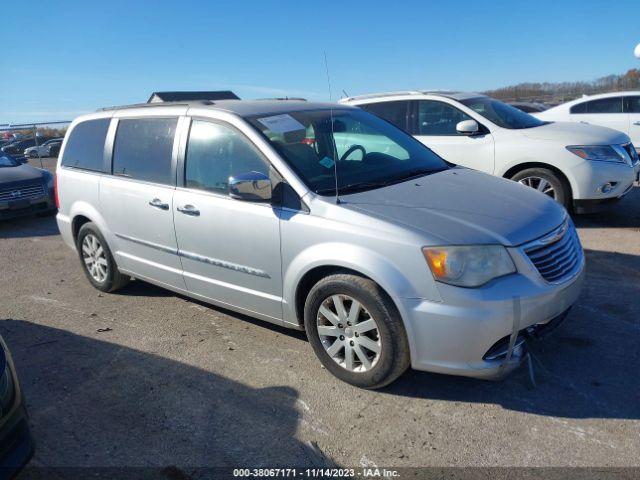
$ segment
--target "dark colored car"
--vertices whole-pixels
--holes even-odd
[[[0,336],[0,479],[11,479],[27,464],[34,452],[34,445],[30,431],[27,413],[11,356],[3,339]]]
[[[4,219],[32,213],[43,214],[52,213],[56,211],[54,195],[54,179],[52,174],[46,170],[35,168],[25,164],[21,164],[17,159],[5,154],[0,154],[0,219]]]
[[[53,141],[50,145],[48,152],[48,156],[51,157],[56,157],[59,155],[62,143],[62,140],[54,142]]]
[[[511,102],[510,105],[526,113],[538,113],[546,110],[550,107],[542,103],[532,102]]]
[[[36,138],[28,138],[22,140],[16,141],[3,146],[0,149],[3,153],[7,153],[11,155],[20,155],[24,154],[24,150],[28,148],[36,145]],[[38,145],[41,145],[49,139],[49,137],[38,137],[37,142]]]

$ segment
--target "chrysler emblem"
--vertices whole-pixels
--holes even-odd
[[[16,198],[20,196],[21,195],[21,191],[17,190],[19,191],[15,191],[11,192],[11,194],[12,198]]]

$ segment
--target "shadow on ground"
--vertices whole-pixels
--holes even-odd
[[[636,185],[626,196],[617,203],[609,206],[600,212],[588,214],[574,215],[572,217],[577,228],[623,228],[640,230],[640,185]]]
[[[183,363],[23,320],[0,321],[0,331],[12,351],[31,417],[37,450],[32,466],[112,467],[133,466],[175,469],[180,473],[167,478],[189,479],[194,467],[329,466],[316,448],[295,439],[299,415],[297,407],[298,391],[287,386],[256,389]]]
[[[44,217],[34,216],[29,216],[6,220],[0,220],[0,239],[7,238],[17,238],[38,237],[59,235],[59,230],[56,222],[55,215],[42,216]]]

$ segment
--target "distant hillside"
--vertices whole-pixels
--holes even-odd
[[[631,90],[640,90],[640,70],[632,69],[621,75],[609,75],[590,82],[532,83],[524,83],[483,92],[488,95],[506,101],[523,101],[544,102],[554,104],[565,102],[579,97],[585,94],[589,95],[614,91]]]

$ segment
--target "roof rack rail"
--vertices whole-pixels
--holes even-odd
[[[189,104],[184,102],[164,102],[160,103],[143,103],[114,106],[105,107],[97,109],[97,111],[108,111],[125,109],[142,108],[166,107],[169,106],[189,106]]]
[[[255,100],[260,101],[302,101],[306,102],[307,100],[306,98],[298,97],[274,97],[272,98],[260,98]]]
[[[348,100],[365,99],[382,97],[387,96],[412,95],[418,94],[422,94],[423,92],[419,90],[408,90],[404,91],[398,91],[384,92],[368,94],[353,96],[346,97],[340,100]]]

